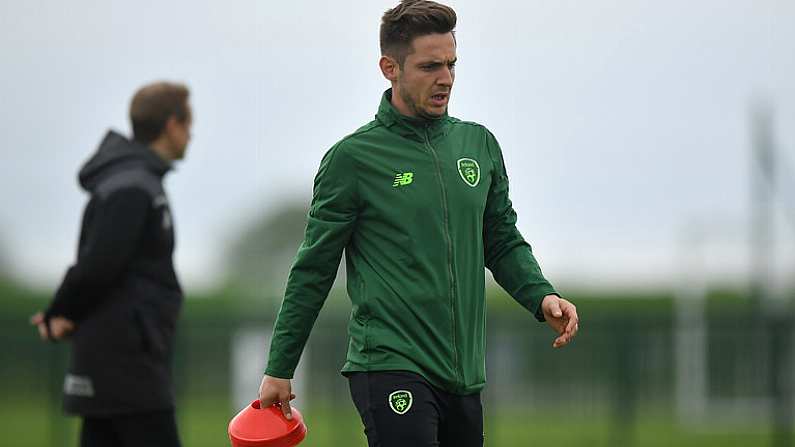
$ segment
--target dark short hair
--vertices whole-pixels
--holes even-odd
[[[395,58],[402,67],[407,55],[410,54],[412,41],[417,37],[435,33],[444,34],[450,32],[454,33],[457,19],[455,11],[450,7],[428,0],[402,0],[400,4],[384,13],[380,29],[380,45],[382,54]]]
[[[136,92],[132,99],[129,112],[132,126],[133,138],[138,141],[147,144],[157,139],[162,133],[169,118],[174,117],[180,122],[185,122],[190,116],[188,105],[189,89],[183,84],[161,81],[145,85]]]

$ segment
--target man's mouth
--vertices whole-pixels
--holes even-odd
[[[438,93],[431,96],[431,98],[432,102],[436,105],[443,105],[447,101],[449,97],[449,93]]]

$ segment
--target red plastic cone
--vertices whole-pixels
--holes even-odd
[[[259,400],[254,400],[251,404],[242,409],[229,423],[228,432],[232,447],[292,447],[297,445],[306,437],[307,430],[301,414],[296,408],[292,407],[292,420],[287,420],[278,406],[272,406],[262,409]]]

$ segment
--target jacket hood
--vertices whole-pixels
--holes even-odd
[[[92,192],[101,180],[114,173],[136,167],[142,167],[161,177],[171,169],[171,165],[160,157],[148,146],[136,141],[128,139],[115,131],[111,130],[104,137],[97,150],[81,168],[78,176],[80,185],[87,191]]]

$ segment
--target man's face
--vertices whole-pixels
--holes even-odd
[[[427,118],[439,118],[446,112],[455,76],[456,50],[456,43],[452,33],[445,34],[433,34],[417,37],[412,42],[413,51],[406,57],[402,66],[398,69],[396,82],[393,88],[393,93],[399,96],[411,116]]]
[[[179,160],[183,159],[189,142],[191,137],[192,113],[190,106],[188,106],[188,117],[182,122],[181,122],[175,118],[170,119],[167,128],[171,150],[171,154],[174,160]]]

